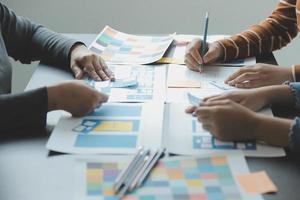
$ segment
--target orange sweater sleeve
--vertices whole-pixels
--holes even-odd
[[[281,48],[285,46],[296,36],[298,32],[297,19],[296,8],[296,4],[297,0],[280,0],[276,8],[271,15],[267,19],[256,25],[254,25],[247,30],[244,31],[229,38],[218,41],[224,49],[224,61],[240,58],[255,56],[264,53],[268,53]]]

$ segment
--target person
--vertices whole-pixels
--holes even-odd
[[[198,121],[202,123],[203,128],[207,130],[213,135],[221,140],[239,141],[252,140],[262,141],[268,144],[283,147],[289,147],[294,151],[300,152],[300,118],[298,117],[292,120],[288,119],[264,115],[256,112],[267,106],[276,104],[288,107],[295,106],[298,110],[300,107],[300,82],[295,82],[287,84],[267,86],[248,90],[231,92],[205,98],[203,103],[198,106],[187,107],[186,112],[192,114],[198,118]]]
[[[290,43],[296,36],[300,27],[300,0],[281,0],[271,15],[259,24],[253,26],[247,30],[228,38],[224,39],[208,44],[208,51],[202,58],[199,53],[201,42],[199,39],[194,40],[188,45],[185,56],[185,63],[189,69],[196,71],[200,68],[198,66],[203,63],[208,64],[213,63],[217,61],[221,61],[225,62],[234,59],[250,57],[271,52],[275,50],[280,49]],[[251,66],[244,67],[238,70],[226,79],[224,83],[240,88],[254,88],[263,86],[280,84],[286,81],[300,81],[300,65],[294,65],[290,67],[280,67],[273,65],[259,63]]]
[[[64,68],[73,72],[76,79],[81,79],[86,73],[97,81],[106,80],[115,80],[114,75],[109,69],[101,57],[89,51],[83,43],[63,36],[52,31],[23,17],[18,16],[4,5],[0,3],[0,81],[0,135],[7,134],[20,130],[35,130],[44,128],[46,123],[46,113],[53,110],[64,110],[69,112],[74,116],[78,117],[90,112],[96,107],[107,101],[108,97],[87,86],[76,81],[67,82],[47,87],[40,88],[16,94],[11,94],[11,87],[12,69],[9,60],[9,56],[23,63],[29,63],[36,60],[43,60],[45,63]]]

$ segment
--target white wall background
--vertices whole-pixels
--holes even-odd
[[[0,0],[6,5],[16,11],[19,15],[23,15],[52,29],[58,32],[65,33],[98,33],[106,24],[125,32],[131,33],[148,34],[176,33],[197,34],[202,33],[202,21],[205,11],[209,11],[211,16],[210,21],[209,34],[233,34],[247,28],[249,25],[254,24],[262,20],[270,14],[279,0],[175,0]],[[37,65],[37,62],[30,65],[22,65],[18,63],[14,63],[13,73],[13,91],[18,92],[23,90],[31,76],[33,71]],[[289,66],[300,61],[297,57],[300,47],[300,39],[295,39],[291,45],[275,53],[277,59],[280,64],[284,66]]]

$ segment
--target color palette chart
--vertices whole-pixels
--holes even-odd
[[[95,147],[100,148],[135,148],[137,143],[139,128],[140,130],[140,120],[142,109],[140,105],[131,106],[129,107],[126,105],[122,106],[122,105],[117,106],[115,105],[103,105],[101,108],[96,110],[83,118],[82,117],[81,123],[76,126],[71,130],[78,133],[74,146],[77,147],[84,148],[88,147],[91,148]]]
[[[96,38],[90,46],[89,49],[94,52],[101,55],[101,56],[106,62],[114,64],[147,64],[152,63],[161,59],[167,49],[173,40],[172,36],[151,37],[149,36],[139,36],[123,33],[115,30],[107,25],[102,31]]]
[[[214,157],[190,158],[173,158],[161,161],[158,164],[152,171],[148,178],[141,187],[125,196],[123,200],[210,200],[238,200],[243,199],[243,197],[233,175],[231,167],[232,163],[227,156],[218,156]],[[115,196],[112,190],[112,186],[118,174],[124,166],[122,163],[113,163],[85,162],[85,191],[82,199],[90,199],[115,200],[120,199]],[[236,165],[240,165],[239,161]]]
[[[221,141],[212,136],[209,132],[205,131],[202,127],[202,124],[198,122],[196,118],[194,118],[191,123],[192,129],[193,148],[196,149],[207,149],[228,150],[235,150],[239,149],[242,150],[255,150],[257,149],[256,144],[256,142],[248,141],[250,142],[234,142],[228,141],[230,142]]]
[[[96,82],[90,78],[87,83],[99,91],[100,91],[109,95],[109,102],[147,102],[155,100],[158,100],[158,98],[163,98],[160,100],[163,100],[165,90],[162,90],[162,88],[165,84],[165,77],[166,69],[162,67],[157,67],[141,65],[121,65],[123,66],[110,65],[110,69],[114,72],[117,78],[122,77],[120,78],[130,79],[127,77],[134,77],[137,82],[138,83],[131,86],[122,88],[120,87],[103,87],[103,82]]]

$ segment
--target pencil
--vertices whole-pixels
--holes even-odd
[[[205,54],[207,50],[206,47],[207,36],[208,30],[209,17],[209,13],[207,12],[206,11],[205,21],[205,25],[203,38],[201,46],[200,57],[201,55],[202,59]],[[203,70],[204,64],[203,62],[201,65],[200,63],[200,73]]]

